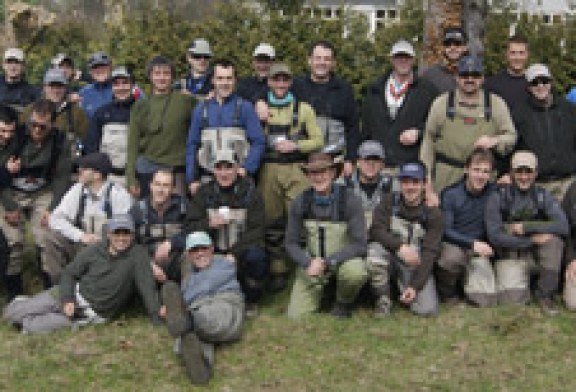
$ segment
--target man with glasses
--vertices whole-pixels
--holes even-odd
[[[458,71],[458,62],[468,51],[466,35],[461,27],[449,27],[444,30],[442,45],[443,45],[443,57],[440,63],[431,66],[425,69],[421,74],[421,78],[426,80],[432,83],[441,94],[456,89],[456,78]]]
[[[0,79],[0,103],[7,105],[20,112],[28,105],[36,100],[40,97],[40,93],[38,89],[28,83],[25,79],[25,58],[23,50],[19,48],[7,48],[4,54],[3,68],[4,74]]]
[[[136,292],[141,297],[147,312],[155,325],[161,324],[160,315],[166,312],[160,310],[158,295],[150,266],[150,260],[146,251],[143,247],[134,243],[134,224],[130,215],[114,215],[108,222],[106,240],[82,249],[71,263],[63,271],[60,284],[33,297],[12,301],[4,310],[3,318],[25,333],[46,333],[59,329],[90,324],[101,324],[118,315],[126,305],[132,302]]]
[[[564,97],[553,92],[553,79],[548,67],[543,64],[533,64],[526,70],[525,77],[528,84],[529,98],[524,102],[518,104],[513,112],[518,131],[518,149],[534,151],[539,161],[537,184],[545,188],[553,194],[558,200],[562,199],[569,185],[573,182],[576,171],[576,160],[573,156],[576,152],[576,110]]]
[[[55,113],[53,103],[45,99],[40,99],[33,104],[30,116],[27,122],[27,130],[18,144],[15,154],[15,162],[18,166],[18,171],[14,173],[10,189],[6,191],[3,208],[11,213],[7,223],[15,229],[6,232],[11,252],[10,261],[8,267],[8,273],[14,277],[14,284],[19,286],[15,291],[22,291],[21,278],[24,244],[24,225],[26,217],[29,217],[35,244],[39,248],[40,260],[44,263],[45,257],[46,228],[47,229],[51,212],[58,204],[68,189],[71,170],[70,144],[63,133],[54,127]]]
[[[420,156],[425,165],[430,168],[435,188],[437,192],[460,179],[462,175],[466,159],[475,147],[489,149],[502,156],[511,151],[516,141],[516,131],[507,106],[501,98],[482,89],[483,77],[483,65],[481,60],[474,56],[466,56],[460,60],[458,66],[457,87],[455,91],[442,94],[433,103],[427,121],[420,152]]]
[[[511,185],[502,186],[499,190],[490,195],[487,202],[485,214],[487,233],[489,242],[496,250],[497,257],[495,268],[498,302],[524,304],[529,303],[531,296],[531,275],[536,275],[534,294],[543,313],[550,316],[558,313],[552,297],[558,290],[564,245],[563,238],[569,234],[569,226],[565,213],[551,193],[535,184],[538,171],[538,163],[536,155],[529,151],[517,151],[511,158]]]
[[[392,47],[390,53],[390,60],[392,64],[391,72],[379,78],[368,90],[364,101],[362,113],[362,135],[367,139],[379,141],[386,148],[385,165],[387,173],[395,175],[398,166],[405,162],[417,159],[428,112],[437,94],[436,88],[428,81],[417,77],[414,72],[415,50],[409,42],[404,40],[399,40]]]
[[[180,81],[180,88],[183,93],[190,94],[199,99],[205,99],[213,89],[211,78],[211,71],[209,67],[211,58],[213,57],[213,53],[207,40],[202,38],[198,38],[191,43],[188,49],[186,57],[189,65],[190,65],[190,72],[188,76]]]

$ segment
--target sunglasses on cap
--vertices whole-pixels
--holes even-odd
[[[190,56],[194,59],[210,59],[211,57],[210,55],[198,54],[193,54]]]
[[[534,79],[530,82],[531,87],[532,86],[537,86],[541,84],[544,85],[551,83],[551,79],[546,77],[538,77]]]
[[[478,79],[482,77],[482,74],[478,72],[463,72],[465,73],[460,73],[459,76],[461,78],[471,78]]]

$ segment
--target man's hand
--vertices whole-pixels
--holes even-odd
[[[576,280],[576,259],[573,259],[568,265],[566,269],[565,275],[566,281],[573,282]]]
[[[211,215],[209,219],[209,226],[211,229],[215,229],[227,224],[228,222],[220,213],[216,212],[212,214]]]
[[[417,266],[421,264],[420,258],[418,254],[410,245],[404,244],[399,248],[399,249],[397,253],[400,258],[408,265],[411,266]]]
[[[400,143],[405,146],[410,146],[415,144],[418,140],[419,131],[414,128],[409,129],[405,130],[400,134],[399,139]]]
[[[166,282],[167,278],[162,268],[155,263],[151,261],[151,266],[153,275],[154,277],[157,282],[161,283]]]
[[[133,185],[128,188],[128,190],[129,192],[134,199],[139,199],[140,195],[140,187],[136,185]]]
[[[399,300],[403,303],[407,305],[411,304],[416,298],[417,293],[416,292],[414,288],[410,287],[406,287],[402,292],[400,297]]]
[[[440,203],[440,199],[438,195],[434,190],[432,184],[432,180],[431,182],[430,180],[426,182],[424,194],[426,206],[430,207],[431,208],[439,207]]]
[[[229,253],[224,256],[226,260],[234,264],[236,264],[236,259],[234,255]]]
[[[497,179],[496,183],[499,185],[508,185],[512,184],[511,178],[509,174],[504,174]]]
[[[242,177],[246,177],[247,173],[247,172],[246,168],[242,167],[239,167],[237,171],[239,176]]]
[[[524,234],[524,228],[522,223],[512,223],[507,225],[507,232],[512,235],[519,236],[523,236]]]
[[[77,93],[69,93],[68,96],[68,101],[72,103],[80,103],[82,99],[80,95]]]
[[[491,136],[484,135],[479,138],[476,141],[474,145],[475,148],[479,148],[490,149],[494,147],[495,147],[498,142],[498,138]]]
[[[49,224],[50,212],[46,210],[42,212],[40,220],[40,224],[43,228],[47,228]]]
[[[494,253],[492,248],[488,243],[481,241],[474,241],[472,249],[473,249],[474,253],[480,256],[485,257],[491,257]]]
[[[551,240],[552,238],[552,234],[545,233],[541,233],[539,234],[534,234],[530,236],[531,242],[534,244],[538,245],[542,245]]]
[[[154,260],[161,263],[165,262],[169,259],[169,255],[171,250],[172,245],[170,241],[166,240],[159,244],[156,248],[156,250],[154,256]]]
[[[306,268],[306,272],[310,277],[320,276],[323,274],[326,267],[326,262],[321,258],[316,258],[312,259],[307,269]]]
[[[262,100],[258,100],[254,106],[258,117],[260,121],[267,122],[270,116],[268,105]]]
[[[21,217],[20,212],[20,210],[15,210],[13,211],[6,211],[5,214],[5,219],[8,224],[12,226],[17,226],[20,222]]]
[[[11,174],[15,174],[19,172],[21,168],[21,161],[20,159],[13,156],[9,158],[8,159],[6,163],[6,168]]]
[[[275,144],[275,148],[277,152],[284,153],[291,153],[297,150],[298,146],[294,141],[288,140],[278,140]]]
[[[80,240],[83,244],[87,245],[94,244],[100,242],[101,238],[98,236],[94,234],[87,233],[83,233]]]
[[[64,304],[62,310],[65,315],[69,318],[71,318],[74,316],[75,308],[75,303],[73,302],[68,302]]]
[[[166,317],[166,306],[164,305],[162,305],[159,309],[158,313],[159,317],[165,319]]]
[[[354,165],[353,162],[349,161],[345,161],[343,165],[342,175],[346,177],[350,177],[352,174],[354,169]]]
[[[196,194],[200,186],[201,185],[199,181],[195,181],[189,184],[189,189],[190,193],[192,196]]]

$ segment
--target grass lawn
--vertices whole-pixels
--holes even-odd
[[[218,349],[214,379],[204,390],[227,391],[575,391],[576,385],[572,372],[576,364],[576,315],[565,312],[554,318],[543,317],[536,306],[487,309],[443,307],[441,315],[435,318],[420,318],[398,308],[389,319],[377,320],[372,318],[368,308],[359,309],[351,320],[337,321],[325,313],[300,321],[290,321],[283,315],[287,300],[286,295],[280,295],[266,304],[256,318],[249,320],[242,342]],[[76,331],[63,331],[43,336],[21,335],[5,324],[0,325],[0,391],[176,391],[193,389],[188,382],[178,358],[171,352],[172,340],[165,329],[152,327],[147,319],[135,312],[108,325],[92,326]]]

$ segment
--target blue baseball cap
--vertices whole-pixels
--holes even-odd
[[[111,216],[107,223],[108,231],[113,232],[119,230],[128,230],[133,233],[135,230],[134,222],[131,215],[127,214],[119,214]]]
[[[399,179],[404,178],[411,178],[419,180],[425,180],[426,176],[426,169],[422,163],[416,162],[410,162],[401,165],[398,172],[397,176]]]
[[[210,237],[206,232],[199,231],[188,234],[186,241],[185,249],[188,250],[198,247],[205,247],[212,246],[212,241]]]
[[[482,61],[479,57],[471,55],[462,57],[459,61],[458,66],[458,73],[461,74],[474,73],[478,73],[483,74],[484,70]]]

